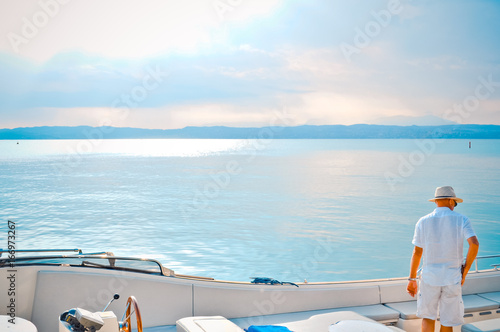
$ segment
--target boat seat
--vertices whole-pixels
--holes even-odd
[[[476,295],[464,295],[463,297],[465,313],[481,312],[485,312],[497,309],[500,307],[499,303],[488,299],[482,296]],[[402,319],[409,320],[419,318],[416,316],[417,306],[416,301],[409,301],[405,302],[389,303],[384,305],[395,310],[399,312]]]
[[[304,311],[289,313],[266,315],[241,318],[232,318],[230,320],[242,328],[246,328],[251,325],[278,325],[289,322],[306,320],[314,316],[342,311],[347,311],[354,312],[360,315],[379,322],[388,323],[395,323],[399,318],[400,313],[397,311],[380,304],[373,305],[327,309]]]
[[[491,293],[487,293],[477,294],[480,296],[486,299],[499,303],[500,306],[500,292],[489,292]]]
[[[221,316],[197,316],[193,317],[187,317],[176,321],[177,332],[243,332],[244,330],[225,318]]]
[[[399,312],[398,312],[383,305],[380,304],[376,305],[361,306],[353,307],[349,307],[330,310],[331,311],[352,311],[371,319],[380,322],[396,322],[399,317]]]
[[[359,313],[344,308],[342,309],[336,309],[320,310],[260,316],[232,319],[230,320],[242,328],[246,328],[251,325],[275,325],[284,326],[295,332],[328,331],[329,326],[343,320],[361,320],[375,322],[377,321]],[[350,307],[366,313],[370,313],[384,319],[382,320],[396,322],[398,318],[399,313],[393,310],[380,305],[370,305],[372,306]],[[403,330],[393,327],[387,327],[394,331],[403,331]]]
[[[465,313],[476,312],[480,312],[494,310],[500,308],[500,303],[488,299],[478,294],[476,295],[465,295],[463,296],[465,311]]]
[[[285,326],[291,330],[295,332],[327,331],[331,325],[343,321],[363,321],[372,322],[378,324],[382,327],[385,325],[376,322],[376,321],[361,315],[355,312],[349,311],[338,311],[315,315],[309,318],[304,320],[285,323],[280,325]],[[404,332],[400,329],[395,327],[387,327],[387,330],[398,331]]]
[[[462,332],[500,332],[500,318],[495,318],[497,319],[493,319],[476,322],[463,325],[461,329]]]

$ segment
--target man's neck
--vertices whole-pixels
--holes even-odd
[[[453,205],[452,200],[437,200],[436,203],[437,207],[446,207],[453,211],[454,209],[454,203]]]

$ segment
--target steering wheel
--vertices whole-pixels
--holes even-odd
[[[132,331],[131,326],[131,318],[130,320],[131,312],[131,306],[133,305],[135,310],[131,313],[135,313],[137,325],[137,331],[139,332],[143,332],[142,321],[141,315],[140,312],[136,298],[134,296],[130,296],[127,301],[126,313],[126,317],[124,322],[121,322],[120,327],[120,332],[130,332]]]

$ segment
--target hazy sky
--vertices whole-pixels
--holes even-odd
[[[104,125],[167,129],[208,125],[249,126],[319,124],[390,123],[396,117],[437,117],[460,123],[500,124],[500,1],[490,0],[399,1],[273,0],[43,0],[30,1],[0,0],[0,128],[47,125]]]

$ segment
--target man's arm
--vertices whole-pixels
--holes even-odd
[[[418,267],[419,267],[423,251],[423,248],[416,246],[415,245],[413,252],[411,260],[410,269],[410,276],[408,277],[412,278],[410,279],[417,278]],[[407,288],[407,292],[414,298],[417,293],[418,289],[418,285],[416,280],[409,280],[408,283]]]
[[[461,284],[463,285],[465,281],[467,275],[477,255],[479,247],[479,243],[477,237],[473,236],[469,238],[468,237],[467,241],[469,245],[468,254],[467,252],[466,262],[462,270],[462,279]]]

